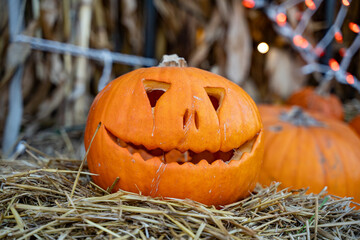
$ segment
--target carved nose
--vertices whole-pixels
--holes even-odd
[[[186,131],[188,131],[191,126],[192,122],[193,121],[194,121],[196,129],[198,130],[199,128],[199,118],[198,114],[196,110],[192,110],[186,109],[184,114],[183,117],[183,129]]]

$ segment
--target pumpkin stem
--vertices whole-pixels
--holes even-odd
[[[304,111],[301,107],[297,106],[293,106],[288,112],[283,112],[281,113],[279,118],[281,121],[288,122],[296,126],[311,126],[324,127],[325,125],[321,122],[312,117]]]
[[[177,54],[174,54],[170,55],[165,55],[163,56],[161,61],[159,65],[157,66],[162,67],[187,67],[187,63],[184,58],[179,57]]]

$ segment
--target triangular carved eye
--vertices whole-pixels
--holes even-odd
[[[170,85],[169,83],[162,82],[151,80],[145,80],[144,79],[143,84],[144,87],[151,106],[153,108],[155,107],[157,102],[164,93],[169,89]]]
[[[208,95],[213,106],[216,111],[217,111],[220,105],[219,103],[219,99],[214,96]]]
[[[225,89],[223,88],[209,87],[205,87],[205,91],[206,91],[209,98],[216,112],[217,110],[217,113],[220,108],[223,100],[223,99],[225,95]]]
[[[148,99],[149,99],[150,103],[150,104],[152,108],[155,107],[156,104],[158,100],[165,92],[164,90],[150,90],[146,91]]]

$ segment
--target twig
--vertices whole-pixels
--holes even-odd
[[[76,177],[74,183],[70,196],[70,198],[72,198],[76,188],[76,186],[79,180],[80,174],[83,168],[85,162],[87,158],[87,156],[91,148],[92,143],[97,133],[101,126],[101,122],[99,122],[99,123],[90,142],[89,146],[83,159],[80,166]]]

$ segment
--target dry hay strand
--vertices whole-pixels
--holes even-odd
[[[325,239],[360,239],[360,212],[351,207],[351,198],[342,198],[326,195],[323,191],[319,194],[307,194],[305,189],[293,191],[283,190],[278,190],[279,183],[275,183],[269,187],[265,188],[258,186],[248,198],[220,208],[210,207],[188,200],[151,198],[138,194],[121,191],[112,194],[94,184],[86,167],[82,170],[74,191],[71,195],[81,161],[52,159],[50,164],[56,168],[47,168],[6,172],[0,170],[0,239],[151,239],[308,239],[312,238]],[[29,160],[18,160],[12,161],[0,160],[0,168],[6,166],[10,169],[17,169]]]

